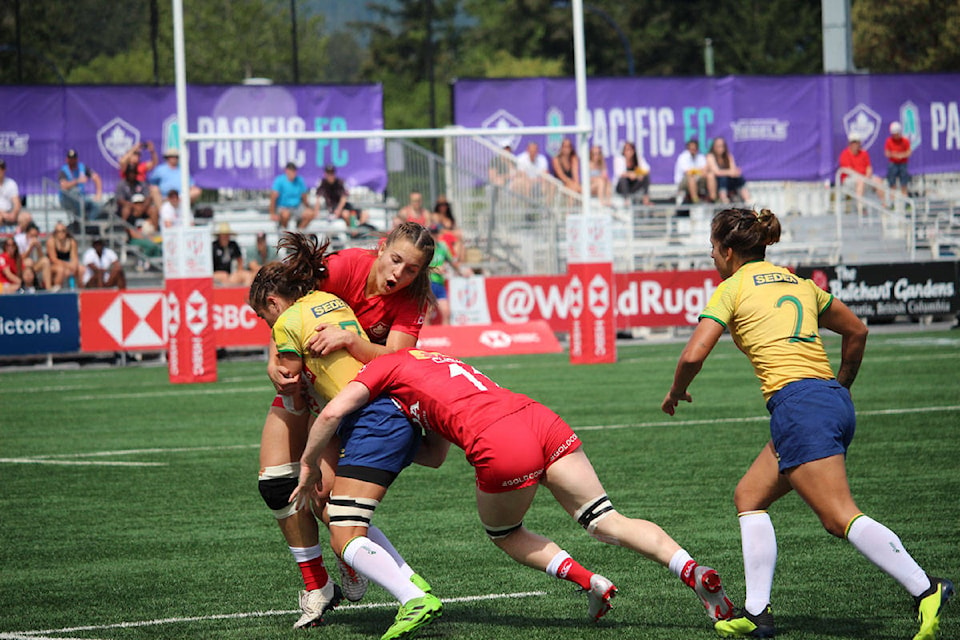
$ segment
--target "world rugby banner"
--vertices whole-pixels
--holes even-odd
[[[882,150],[891,121],[900,121],[913,149],[909,165],[912,174],[960,171],[960,74],[888,75],[857,75],[812,77],[632,78],[589,78],[587,98],[592,133],[589,144],[600,146],[612,170],[612,158],[620,153],[624,141],[632,141],[651,166],[653,183],[672,184],[675,159],[693,137],[705,153],[716,136],[726,138],[747,180],[821,180],[834,178],[839,155],[851,133],[859,134],[877,172],[882,175],[888,165]],[[516,153],[535,140],[545,154],[556,155],[563,135],[520,136],[510,132],[510,127],[567,125],[575,123],[576,96],[574,79],[457,80],[454,85],[455,125],[488,129],[497,145],[510,144]]]
[[[101,174],[105,193],[112,193],[119,178],[119,160],[128,149],[142,142],[153,141],[160,156],[165,148],[180,146],[181,125],[177,120],[174,87],[32,87],[0,87],[3,116],[0,126],[0,156],[8,162],[8,174],[25,194],[42,193],[42,178],[55,181],[68,149],[77,149],[81,162]],[[383,128],[381,85],[352,85],[348,86],[189,86],[187,92],[189,131],[199,133],[275,133],[370,130]],[[325,165],[334,165],[348,185],[364,185],[380,193],[387,181],[382,139],[370,140],[219,141],[190,144],[191,174],[198,186],[210,188],[268,189],[287,162],[294,162],[309,185],[318,183]]]

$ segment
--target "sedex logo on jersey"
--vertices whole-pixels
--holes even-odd
[[[791,274],[775,273],[770,273],[766,274],[758,274],[753,276],[754,284],[759,286],[764,284],[779,283],[798,284],[799,281],[797,277]]]
[[[339,309],[346,308],[347,305],[340,299],[334,299],[313,307],[310,309],[316,319],[326,314]]]

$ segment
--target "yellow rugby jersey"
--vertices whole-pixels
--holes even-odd
[[[363,365],[349,354],[345,348],[321,357],[312,356],[307,348],[307,342],[315,333],[316,327],[321,324],[332,324],[348,330],[355,331],[365,339],[367,338],[354,313],[346,303],[334,295],[323,291],[314,291],[299,299],[282,313],[273,326],[272,333],[278,352],[295,353],[303,358],[304,372],[314,392],[322,399],[321,405],[330,399],[355,377]]]
[[[834,378],[819,332],[818,319],[833,301],[833,296],[819,288],[810,280],[796,276],[788,270],[765,261],[753,261],[745,264],[719,285],[699,317],[715,320],[728,329],[735,343],[747,356],[761,382],[761,390],[766,400],[790,382],[802,379],[830,379]]]

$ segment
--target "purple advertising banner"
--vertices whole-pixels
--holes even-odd
[[[878,175],[885,173],[887,163],[883,150],[890,122],[899,121],[914,150],[909,166],[912,174],[960,172],[960,75],[829,76],[589,79],[587,83],[587,103],[593,133],[589,144],[601,146],[610,168],[624,141],[632,141],[651,166],[653,183],[672,183],[675,159],[690,138],[697,138],[704,153],[714,138],[725,137],[747,180],[832,180],[840,154],[850,133],[860,134]],[[532,138],[546,154],[555,155],[563,136],[520,137],[506,130],[518,126],[557,126],[575,124],[575,84],[573,79],[520,79],[512,80],[459,80],[454,84],[455,125],[496,129],[494,141],[520,152]]]
[[[53,188],[68,149],[77,149],[80,160],[102,176],[105,192],[111,193],[119,179],[119,159],[133,145],[151,140],[161,156],[164,148],[179,146],[179,131],[174,87],[0,87],[0,104],[4,105],[0,128],[0,155],[8,164],[7,175],[16,181],[22,193],[41,193],[44,178],[48,178],[47,191]],[[383,129],[381,85],[328,86],[188,86],[187,108],[192,133],[276,133]],[[364,185],[379,193],[387,186],[383,139],[363,140],[225,141],[190,143],[191,175],[198,186],[208,188],[269,189],[274,177],[282,172],[286,162],[295,162],[309,185],[318,183],[325,165],[334,165],[347,185]]]

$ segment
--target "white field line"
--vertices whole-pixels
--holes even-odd
[[[176,617],[143,621],[124,622],[101,625],[92,625],[42,630],[0,633],[0,640],[43,640],[52,634],[71,633],[81,631],[93,631],[122,628],[134,628],[215,620],[238,619],[299,614],[301,610],[271,610],[240,613],[203,616]],[[473,602],[500,599],[534,597],[546,595],[543,591],[485,594],[441,599],[443,603]],[[397,606],[397,602],[353,604],[339,606],[337,610],[385,608],[393,608]],[[80,640],[62,637],[58,635],[49,640]],[[92,640],[89,637],[81,640]]]
[[[166,463],[148,462],[94,461],[84,462],[75,459],[80,458],[101,457],[150,453],[164,454],[169,453],[211,451],[220,451],[257,448],[259,444],[231,445],[195,447],[154,448],[88,452],[68,454],[50,454],[19,458],[0,458],[0,463],[19,464],[49,464],[80,465],[84,464],[122,466],[165,466]],[[769,421],[768,415],[721,418],[690,420],[667,420],[625,424],[573,426],[575,431],[592,431],[637,428],[678,427],[701,425]],[[898,415],[922,413],[954,412],[960,410],[960,405],[947,405],[893,409],[884,409],[857,411],[858,416]]]
[[[169,466],[167,463],[153,462],[110,461],[84,461],[62,460],[46,460],[38,458],[0,458],[0,464],[40,464],[72,466],[119,466],[142,467]]]

